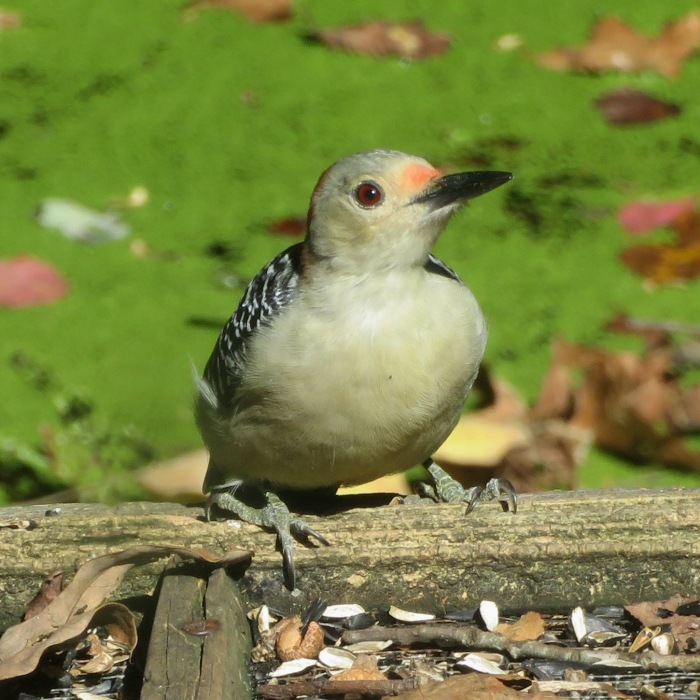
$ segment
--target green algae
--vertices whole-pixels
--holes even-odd
[[[0,33],[0,251],[3,257],[28,252],[54,264],[71,281],[71,296],[48,307],[0,311],[0,433],[26,443],[36,443],[38,426],[57,422],[51,403],[25,384],[10,368],[10,357],[19,350],[50,366],[66,385],[80,387],[117,429],[134,424],[162,455],[199,445],[191,414],[191,363],[203,367],[218,330],[191,321],[204,317],[224,323],[243,290],[219,285],[222,267],[244,281],[291,241],[266,233],[266,221],[303,213],[318,174],[333,160],[357,150],[386,146],[420,154],[437,163],[481,163],[516,173],[514,182],[474,203],[452,223],[435,249],[473,288],[490,322],[488,357],[493,369],[533,399],[546,368],[553,336],[621,348],[634,344],[601,331],[601,323],[620,308],[636,316],[694,321],[700,316],[699,283],[648,292],[616,259],[626,241],[613,215],[620,204],[640,196],[676,196],[698,191],[700,57],[689,61],[676,81],[651,73],[638,76],[557,74],[537,66],[529,56],[554,46],[584,42],[592,19],[612,12],[608,2],[544,3],[516,0],[437,3],[402,0],[387,4],[300,2],[292,23],[259,26],[226,11],[210,10],[184,22],[179,2],[130,0],[18,0],[7,7],[22,13],[23,27]],[[454,46],[442,57],[414,63],[336,53],[302,39],[306,28],[379,18],[423,18],[431,28],[452,33]],[[169,258],[134,257],[129,240],[91,247],[77,244],[37,225],[31,214],[44,197],[64,197],[98,208],[140,185],[149,188],[149,205],[125,212],[132,234]],[[681,116],[658,124],[622,129],[607,125],[591,103],[599,93],[629,84],[683,105]],[[679,0],[672,7],[623,0],[613,10],[641,31],[652,32],[695,6]],[[645,474],[595,453],[582,471],[582,483],[644,482]],[[495,52],[495,38],[514,31],[524,38],[523,50]],[[224,262],[205,253],[212,241],[230,241],[236,255]],[[688,483],[681,474],[654,472],[654,483]]]

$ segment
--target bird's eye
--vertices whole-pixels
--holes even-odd
[[[367,181],[358,185],[354,191],[354,196],[357,203],[366,208],[370,208],[379,205],[383,201],[384,195],[382,190],[375,182]]]

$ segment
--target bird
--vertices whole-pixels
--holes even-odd
[[[336,487],[361,483],[423,463],[435,484],[425,486],[424,495],[437,501],[466,502],[469,511],[480,500],[498,499],[504,511],[517,509],[516,492],[507,480],[493,479],[484,487],[465,489],[430,459],[457,423],[480,366],[487,339],[487,325],[476,298],[457,274],[430,251],[451,218],[466,202],[510,181],[512,172],[480,171],[445,174],[422,158],[395,150],[362,151],[338,160],[321,174],[310,199],[305,239],[281,252],[252,279],[233,315],[223,327],[202,375],[195,375],[195,420],[210,456],[203,489],[207,494],[207,519],[215,508],[276,532],[283,558],[284,584],[293,591],[297,582],[293,558],[293,538],[312,538],[327,546],[326,538],[290,512],[283,494],[334,493]]]

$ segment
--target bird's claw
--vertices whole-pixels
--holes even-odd
[[[480,501],[498,500],[504,512],[512,511],[513,513],[517,513],[517,493],[509,480],[505,479],[491,478],[484,487],[478,486],[470,489],[471,493],[467,503],[467,514],[471,512]]]
[[[264,493],[266,504],[260,508],[248,505],[235,495],[240,484],[236,483],[225,489],[214,491],[209,495],[205,508],[206,520],[212,520],[212,507],[216,506],[235,515],[243,521],[271,530],[276,533],[278,545],[283,557],[283,573],[285,585],[290,591],[296,589],[296,572],[294,562],[294,548],[293,537],[313,538],[324,545],[330,545],[329,541],[300,518],[292,517],[288,507],[274,492],[268,491]]]
[[[331,546],[331,543],[326,538],[311,527],[303,520],[298,518],[296,518],[290,521],[290,528],[293,535],[306,538],[313,538],[325,546]]]
[[[434,482],[434,487],[428,486],[421,490],[430,498],[438,502],[453,503],[467,503],[466,514],[470,513],[478,503],[491,500],[499,500],[504,512],[517,512],[517,495],[513,486],[507,479],[491,478],[486,485],[466,489],[433,461],[428,459],[424,464]]]

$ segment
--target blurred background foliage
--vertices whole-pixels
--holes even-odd
[[[541,50],[584,43],[594,19],[614,13],[649,35],[695,6],[695,2],[641,3],[631,0],[554,3],[514,0],[433,3],[425,0],[337,3],[297,0],[290,21],[260,25],[222,8],[189,13],[175,0],[8,0],[5,8],[18,14],[22,25],[0,33],[0,256],[30,254],[53,264],[68,279],[72,293],[51,305],[0,310],[0,503],[77,485],[84,498],[134,498],[130,470],[155,458],[175,455],[200,444],[191,414],[191,365],[201,368],[248,281],[267,260],[296,239],[270,234],[269,222],[304,215],[316,178],[331,162],[353,151],[382,147],[420,154],[438,165],[513,170],[516,181],[478,201],[453,221],[435,249],[467,282],[481,302],[491,327],[487,358],[493,372],[511,382],[529,400],[534,400],[548,365],[552,338],[639,350],[639,341],[603,331],[603,323],[619,309],[639,317],[693,322],[700,318],[699,282],[648,290],[617,258],[627,241],[614,214],[623,203],[640,197],[673,198],[699,192],[700,57],[689,60],[675,80],[655,73],[583,75],[546,70],[532,59]],[[422,19],[430,29],[450,33],[453,45],[442,55],[420,61],[352,55],[305,40],[308,29],[380,19]],[[38,225],[32,214],[46,197],[61,197],[101,210],[139,186],[147,189],[148,203],[122,213],[132,232],[128,238],[99,245],[82,245]],[[594,107],[596,96],[622,85],[647,90],[683,107],[678,117],[627,129],[609,125]],[[594,450],[579,473],[583,485],[700,484],[698,478],[652,466],[641,469]],[[496,49],[498,37],[515,33],[523,45],[509,52]]]

